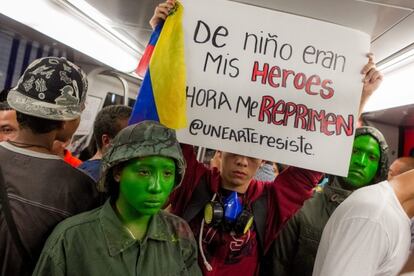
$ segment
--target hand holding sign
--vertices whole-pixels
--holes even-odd
[[[359,72],[366,62],[365,55],[369,48],[369,36],[360,32],[328,23],[222,0],[183,0],[186,61],[187,67],[187,108],[188,128],[177,133],[181,142],[218,149],[267,160],[275,160],[288,164],[340,175],[346,175],[349,161],[362,86]],[[372,80],[379,79],[376,73],[368,69],[367,77]],[[366,92],[375,89],[374,82],[365,84]],[[210,7],[220,8],[220,14]],[[367,68],[372,68],[372,61]]]
[[[381,72],[377,70],[375,66],[374,57],[372,53],[371,53],[366,56],[370,59],[366,65],[365,65],[361,72],[363,75],[364,73],[363,84],[364,82],[359,111],[359,115],[362,114],[364,108],[366,103],[370,97],[377,89],[380,85],[383,79],[383,76]]]
[[[158,5],[155,10],[154,13],[153,17],[150,19],[149,24],[151,25],[152,29],[156,29],[155,28],[161,21],[165,21],[170,12],[173,8],[175,4],[175,0],[167,0],[167,1]]]

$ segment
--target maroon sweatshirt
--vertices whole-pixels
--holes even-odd
[[[212,271],[208,271],[199,257],[199,262],[204,274],[209,276],[216,275],[231,276],[258,275],[260,257],[269,249],[270,245],[289,218],[293,216],[301,207],[304,201],[311,196],[313,188],[324,174],[294,167],[289,167],[276,177],[273,182],[262,182],[252,179],[243,198],[250,204],[259,198],[262,193],[266,192],[267,199],[266,223],[263,243],[264,251],[260,255],[255,226],[243,236],[236,236],[232,233],[226,232],[205,225],[202,232],[202,249],[213,269]],[[187,169],[181,185],[171,195],[169,201],[172,213],[182,216],[191,200],[194,191],[203,176],[207,180],[211,195],[221,191],[221,179],[219,171],[215,169],[211,170],[197,161],[193,147],[188,145],[182,145],[183,153],[187,163]],[[203,210],[201,210],[189,223],[197,240],[199,239]]]

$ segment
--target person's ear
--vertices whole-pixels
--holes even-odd
[[[105,134],[104,134],[101,136],[102,148],[104,148],[108,147],[111,141],[111,139],[109,135]]]
[[[122,168],[119,166],[115,166],[113,169],[113,177],[116,182],[120,182],[121,178],[121,176]]]

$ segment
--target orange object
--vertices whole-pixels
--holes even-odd
[[[78,167],[82,162],[81,160],[73,156],[71,152],[69,150],[65,149],[64,152],[64,156],[63,160],[67,163],[71,165],[73,167]]]

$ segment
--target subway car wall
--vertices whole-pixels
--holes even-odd
[[[46,44],[32,39],[32,38],[20,33],[0,27],[0,90],[11,88],[15,86],[20,76],[32,61],[38,58],[48,56],[56,56],[65,57],[71,60],[70,53],[66,47],[57,47],[52,44]],[[5,26],[2,23],[1,26]]]

